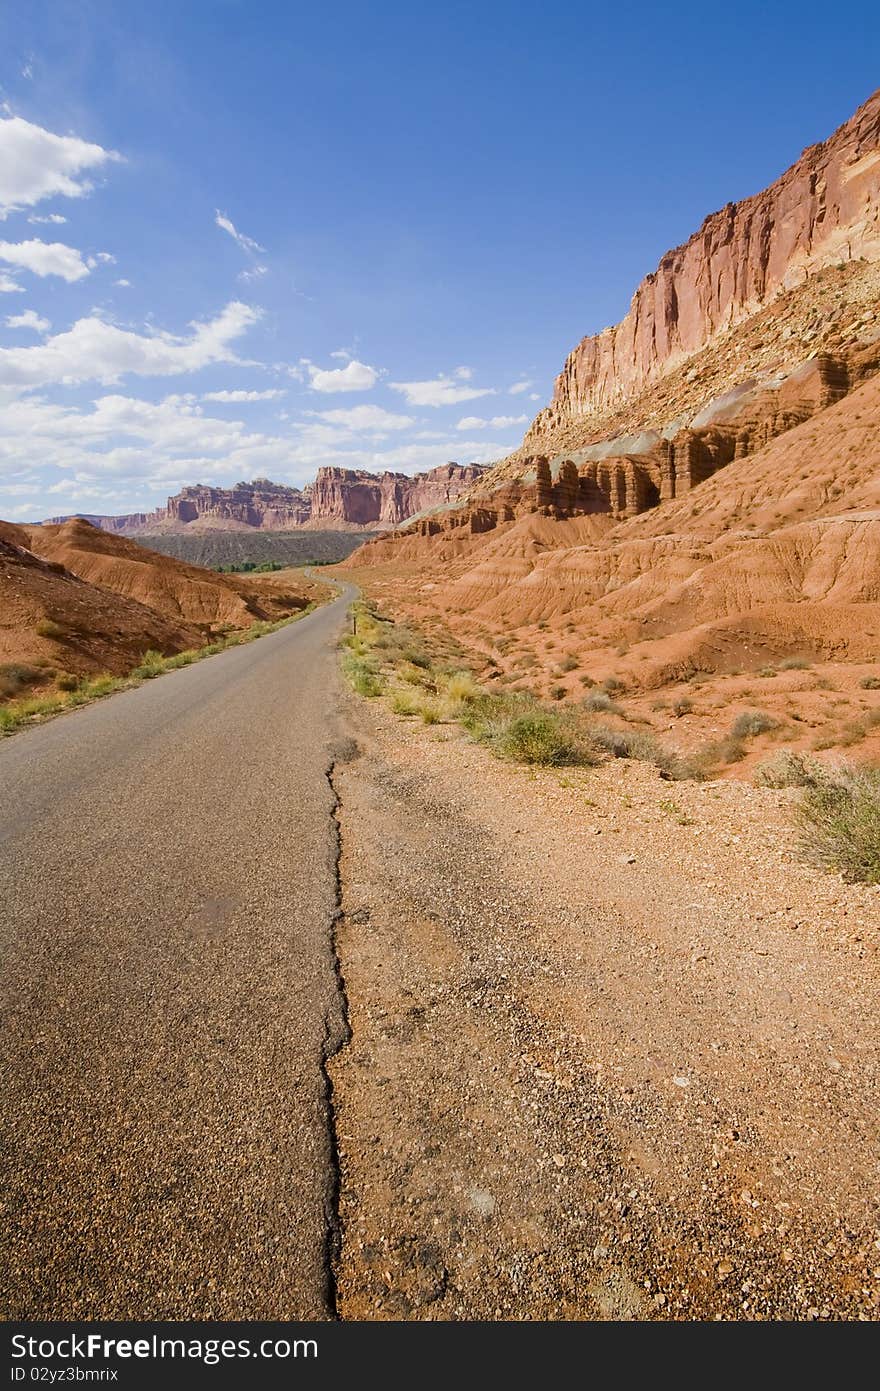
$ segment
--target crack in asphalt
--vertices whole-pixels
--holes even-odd
[[[333,1320],[339,1320],[337,1292],[337,1274],[342,1238],[339,1211],[341,1187],[341,1175],[334,1088],[328,1064],[351,1042],[352,1034],[349,1019],[348,997],[338,949],[339,928],[344,918],[342,881],[340,867],[342,844],[340,814],[341,802],[335,782],[336,760],[332,760],[325,771],[332,798],[331,817],[332,839],[332,870],[334,878],[334,910],[330,919],[329,936],[330,962],[337,988],[326,1014],[320,1066],[324,1083],[329,1148],[330,1176],[325,1203],[326,1225],[325,1267],[327,1303]]]

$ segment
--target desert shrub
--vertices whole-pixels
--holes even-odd
[[[691,712],[694,707],[694,702],[688,697],[683,697],[675,700],[671,705],[672,713],[677,717],[681,717]]]
[[[407,661],[406,665],[401,666],[397,673],[399,679],[411,685],[432,689],[436,688],[430,666],[415,665]]]
[[[515,715],[499,724],[492,741],[495,751],[502,757],[530,765],[547,766],[577,765],[590,761],[589,752],[583,743],[553,713],[539,710]]]
[[[859,684],[862,689],[871,690],[880,689],[880,677],[869,676],[862,679]]]
[[[25,663],[7,663],[0,665],[0,699],[6,699],[17,696],[24,690],[46,678],[47,672],[36,667]]]
[[[777,668],[773,666],[765,666],[758,669],[757,674],[759,677],[766,678],[775,678],[777,674]]]
[[[756,737],[777,727],[778,722],[766,712],[755,709],[741,712],[732,723],[729,735],[735,740]]]
[[[804,670],[809,668],[810,664],[806,659],[793,657],[783,660],[779,665],[779,671],[798,670]]]
[[[347,653],[343,663],[345,672],[353,688],[358,694],[370,698],[377,696],[382,693],[385,685],[384,679],[373,662],[367,659]]]
[[[583,708],[590,712],[597,712],[617,714],[621,713],[620,707],[613,702],[607,690],[602,688],[598,688],[591,691],[583,700]]]
[[[165,670],[165,659],[162,653],[154,649],[149,649],[144,655],[139,665],[133,670],[132,675],[139,679],[152,679]]]
[[[776,789],[815,786],[822,770],[817,763],[803,755],[787,749],[782,749],[773,754],[758,765],[754,772],[754,781],[757,785]]]
[[[828,870],[839,872],[846,882],[880,884],[880,768],[844,766],[830,772],[807,790],[797,814],[803,854],[812,862]]]
[[[695,763],[706,775],[711,775],[714,770],[741,761],[746,755],[746,749],[741,739],[731,736],[718,740],[709,742],[700,749],[695,757]]]
[[[423,723],[430,725],[438,723],[441,719],[441,708],[438,702],[430,697],[424,697],[420,703],[419,714]]]
[[[73,674],[68,672],[59,672],[55,679],[55,684],[60,691],[69,692],[76,690],[79,684],[79,678]]]
[[[445,698],[453,705],[464,705],[478,698],[482,694],[481,689],[469,672],[457,670],[451,673],[442,681]]]
[[[602,681],[602,685],[606,692],[613,693],[623,690],[625,683],[620,679],[614,675],[610,675]]]
[[[409,716],[414,715],[418,712],[420,704],[419,698],[415,691],[403,690],[395,690],[390,697],[390,707],[393,713],[403,716]]]
[[[566,693],[566,687],[557,685],[550,689],[550,694],[551,698],[556,701],[564,700]]]
[[[36,624],[35,631],[38,636],[55,640],[61,639],[64,635],[64,629],[55,621],[45,617]]]
[[[590,739],[594,746],[616,758],[626,758],[650,763],[657,768],[663,777],[678,781],[702,778],[702,772],[698,765],[687,760],[665,746],[652,735],[644,732],[615,730],[606,726],[595,726],[590,729]]]
[[[560,671],[567,673],[576,670],[579,665],[578,659],[572,655],[569,655],[560,662]]]

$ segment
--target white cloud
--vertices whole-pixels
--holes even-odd
[[[268,266],[260,264],[240,272],[237,278],[242,282],[249,283],[261,278],[268,273]]]
[[[114,286],[121,288],[131,288],[131,282],[127,279],[123,278],[119,278],[113,282]]]
[[[332,424],[337,424],[356,431],[381,431],[405,429],[414,423],[412,417],[391,413],[376,405],[361,405],[347,409],[337,409],[315,413],[320,420]]]
[[[80,280],[90,273],[90,269],[79,251],[62,243],[47,243],[37,238],[19,243],[0,242],[0,260],[28,270],[40,277],[57,276],[70,283]]]
[[[59,225],[66,224],[68,219],[63,215],[55,213],[51,213],[47,215],[41,215],[33,214],[28,217],[28,222],[32,224],[54,224]]]
[[[301,362],[307,373],[311,389],[323,393],[347,392],[368,390],[375,386],[380,374],[376,369],[355,359],[348,361],[346,367],[335,369],[320,369],[306,359]],[[291,369],[291,375],[301,376],[296,369]]]
[[[98,252],[94,259],[95,261],[106,264],[115,264],[116,258],[114,255],[106,252]]]
[[[24,287],[18,284],[13,277],[0,272],[0,293],[24,292]]]
[[[473,370],[467,366],[460,366],[454,369],[453,376],[460,380],[470,380],[473,375]]]
[[[59,136],[16,116],[0,120],[0,220],[13,211],[34,206],[45,198],[59,195],[76,198],[86,195],[94,185],[83,175],[86,170],[99,168],[109,162],[122,159],[119,154],[73,136]]]
[[[495,394],[494,389],[483,389],[456,385],[454,378],[441,376],[434,380],[410,382],[389,382],[391,389],[403,394],[410,405],[422,407],[437,407],[456,404],[464,401]]]
[[[509,394],[517,395],[526,392],[533,384],[531,380],[520,380],[509,387]]]
[[[312,480],[317,466],[335,464],[358,470],[416,472],[455,459],[487,463],[507,453],[509,446],[482,440],[442,437],[430,442],[404,442],[388,448],[366,444],[346,423],[317,420],[287,425],[285,434],[270,435],[248,430],[241,421],[212,418],[191,394],[168,397],[156,403],[115,393],[101,396],[86,408],[59,405],[35,396],[12,398],[0,414],[0,514],[34,518],[71,511],[122,512],[151,508],[182,486],[197,481],[229,485],[242,478],[262,476],[302,485]]]
[[[528,423],[529,417],[525,415],[518,416],[497,416],[490,418],[483,418],[472,416],[465,417],[459,421],[456,427],[459,430],[467,430],[491,428],[504,429]]]
[[[223,230],[239,245],[242,250],[253,253],[263,253],[266,249],[253,239],[240,232],[226,215],[216,209],[215,214],[215,224]]]
[[[38,315],[34,310],[28,309],[19,314],[8,316],[5,321],[7,328],[20,328],[31,329],[40,333],[47,332],[51,327],[50,321]]]
[[[346,362],[350,361],[352,357],[352,353],[345,349],[340,349],[330,353],[330,357],[337,360],[341,360]]]
[[[203,394],[201,398],[204,401],[210,401],[226,403],[237,403],[277,399],[287,394],[281,389],[270,389],[262,391],[254,390],[222,390]]]
[[[183,338],[163,331],[145,335],[123,329],[94,316],[77,321],[70,330],[54,336],[39,346],[20,348],[0,348],[0,385],[29,388],[55,383],[77,383],[93,380],[112,384],[127,374],[164,376],[193,371],[216,362],[240,362],[230,345],[260,318],[259,311],[239,301],[232,301],[211,322],[191,324],[192,334]]]
[[[537,402],[541,400],[541,396],[537,393],[531,393],[528,399],[532,401]]]

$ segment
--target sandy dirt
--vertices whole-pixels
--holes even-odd
[[[872,1319],[880,1312],[880,1219],[877,1190],[878,1038],[869,1022],[877,1017],[879,889],[845,885],[797,860],[790,816],[792,794],[727,782],[669,784],[646,765],[617,761],[592,770],[535,772],[500,763],[456,728],[403,722],[379,704],[349,698],[359,753],[337,767],[343,907],[337,942],[353,1038],[331,1065],[341,1178],[338,1309],[347,1319]]]

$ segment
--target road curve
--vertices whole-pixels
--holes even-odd
[[[333,756],[338,680],[334,646],[352,590],[280,631],[8,739],[0,745],[0,935],[5,1076],[0,1169],[8,1247],[0,1277],[4,1318],[319,1318],[332,1316],[328,1242],[335,1174],[322,1055],[342,1010],[331,942],[337,894],[334,796],[327,774]]]

